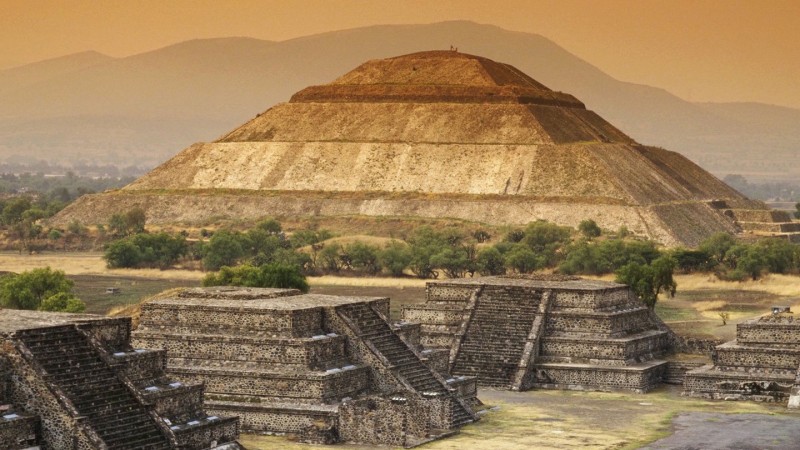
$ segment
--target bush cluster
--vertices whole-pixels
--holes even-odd
[[[17,274],[8,274],[0,278],[0,306],[7,308],[33,310],[68,312],[75,313],[84,311],[85,305],[82,301],[75,297],[72,291],[74,283],[68,279],[63,271],[54,270],[47,268],[39,268]]]

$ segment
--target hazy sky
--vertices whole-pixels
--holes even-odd
[[[221,0],[0,0],[0,69],[85,50],[94,50],[117,57],[143,52],[188,39],[229,36],[246,36],[271,40],[281,40],[333,30],[380,24],[428,23],[461,18],[496,25],[507,29],[542,34],[618,79],[658,86],[693,101],[758,101],[800,108],[800,0],[595,0],[513,1],[461,0],[455,1],[319,0],[275,1]]]

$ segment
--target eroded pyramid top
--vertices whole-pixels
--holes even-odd
[[[512,103],[554,105],[585,109],[584,104],[571,95],[553,91],[512,66],[481,57],[452,51],[427,51],[390,58],[368,61],[329,84],[309,87],[292,96],[291,102],[445,102],[468,103]]]

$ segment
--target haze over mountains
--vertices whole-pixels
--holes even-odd
[[[90,51],[0,72],[0,159],[40,158],[63,163],[80,159],[122,165],[156,165],[192,143],[214,139],[308,85],[326,83],[367,60],[432,49],[446,49],[455,44],[461,51],[512,64],[548,87],[573,94],[593,110],[642,143],[678,151],[719,176],[735,172],[753,180],[792,179],[800,175],[800,110],[753,103],[700,104],[688,102],[657,88],[616,80],[540,35],[507,31],[497,27],[469,22],[446,22],[437,24],[376,26],[328,33],[280,42],[241,38],[227,38],[189,41],[130,57],[113,58]]]

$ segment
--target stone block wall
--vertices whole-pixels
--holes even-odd
[[[649,315],[646,307],[640,307],[634,309],[605,314],[601,313],[577,312],[570,312],[554,310],[547,316],[546,328],[548,332],[563,331],[587,335],[591,334],[606,335],[612,337],[617,337],[650,329]]]
[[[347,401],[340,406],[339,431],[342,440],[348,442],[407,447],[416,446],[431,440],[432,425],[428,420],[433,416],[439,417],[441,429],[447,429],[449,403],[443,400],[419,398],[415,393],[403,391],[385,396]]]
[[[244,311],[221,307],[186,305],[174,305],[151,303],[144,303],[142,307],[142,314],[147,315],[148,320],[140,326],[140,330],[166,331],[183,334],[192,334],[205,333],[214,334],[218,330],[228,328],[237,330],[237,334],[248,335],[286,337],[301,337],[322,334],[322,308],[314,308],[298,310],[264,310]]]
[[[713,355],[713,365],[704,366],[687,372],[684,381],[684,394],[697,397],[734,400],[775,401],[783,402],[788,400],[795,385],[800,364],[800,323],[790,314],[772,314],[737,325],[737,340],[717,346]]]

